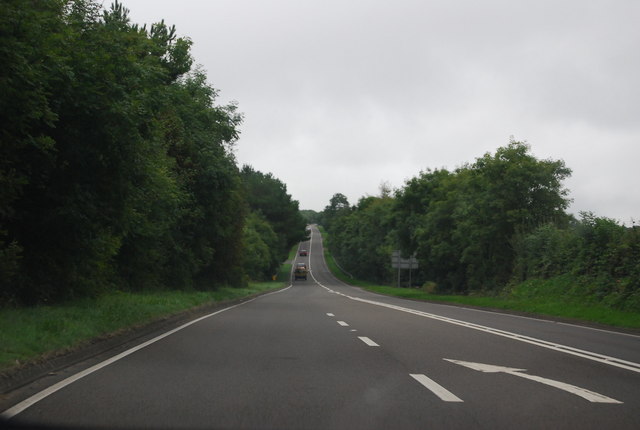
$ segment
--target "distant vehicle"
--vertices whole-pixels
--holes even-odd
[[[307,280],[308,269],[306,263],[297,263],[294,272],[294,280],[302,279],[303,280]]]
[[[308,256],[308,251],[305,249],[301,249],[299,252],[299,256]]]

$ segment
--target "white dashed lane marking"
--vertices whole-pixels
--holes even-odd
[[[423,374],[411,374],[409,375],[432,392],[442,400],[446,402],[463,402],[463,400],[456,396],[452,393],[434,381]]]
[[[357,337],[369,346],[380,346],[375,342],[370,339],[370,338],[362,336]]]

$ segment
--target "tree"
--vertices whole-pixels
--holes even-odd
[[[459,172],[461,197],[453,213],[455,228],[454,235],[461,244],[463,249],[460,261],[466,268],[467,281],[469,289],[491,289],[504,285],[510,278],[513,270],[514,258],[513,240],[520,234],[524,234],[547,222],[567,223],[567,216],[564,211],[568,205],[567,192],[562,186],[562,182],[571,172],[561,160],[539,160],[529,153],[530,147],[527,143],[512,141],[507,147],[499,148],[494,155],[486,154],[480,158],[463,173]]]
[[[300,210],[300,212],[303,217],[307,223],[308,224],[315,224],[320,222],[320,213],[316,211],[312,210]]]
[[[286,185],[269,173],[265,174],[254,169],[250,166],[244,165],[241,172],[246,197],[250,210],[259,214],[267,220],[279,238],[279,244],[277,248],[277,255],[280,262],[285,260],[292,245],[304,238],[306,222],[299,210],[299,204],[287,192]]]
[[[269,279],[272,275],[276,273],[281,263],[279,252],[279,241],[278,237],[267,220],[262,216],[255,212],[251,212],[248,217],[244,230],[244,251],[246,256],[244,260],[247,274],[251,280],[262,280]]]
[[[460,263],[462,248],[454,235],[456,225],[452,216],[461,196],[459,192],[460,179],[463,168],[452,173],[444,169],[422,171],[419,176],[408,180],[403,188],[396,193],[394,209],[394,217],[399,245],[404,255],[416,254],[420,262],[420,269],[416,276],[416,280],[437,282],[442,290],[465,291],[466,279],[464,267]]]
[[[392,214],[393,200],[390,196],[376,197],[364,197],[360,199],[357,206],[350,208],[343,195],[336,195],[328,207],[334,206],[340,215],[334,216],[331,224],[330,237],[330,247],[333,255],[345,269],[357,277],[375,282],[388,282],[391,278],[390,256],[394,247],[392,242],[394,235]]]
[[[0,300],[13,301],[26,281],[24,274],[24,259],[25,245],[13,227],[21,217],[20,201],[23,197],[27,186],[42,187],[47,181],[48,168],[55,156],[55,143],[48,134],[57,119],[50,96],[51,88],[57,78],[51,71],[59,71],[63,74],[67,71],[57,38],[64,30],[64,24],[60,18],[63,13],[64,1],[31,2],[28,6],[23,0],[3,0],[0,10],[0,99],[0,292]]]
[[[547,222],[566,224],[569,218],[564,211],[568,203],[561,181],[571,173],[562,161],[538,160],[529,153],[530,149],[526,143],[511,141],[507,147],[499,148],[495,154],[486,154],[471,165],[465,165],[451,172],[445,170],[427,171],[407,182],[405,187],[396,194],[396,218],[399,243],[406,254],[417,252],[422,274],[426,279],[437,283],[441,288],[462,292],[472,290],[497,288],[506,284],[513,275],[515,254],[514,247],[520,237]]]
[[[174,171],[182,194],[182,202],[177,221],[172,228],[172,236],[175,246],[170,257],[170,284],[175,287],[196,285],[200,288],[211,288],[218,283],[240,284],[243,278],[242,247],[243,228],[246,214],[241,177],[230,148],[238,137],[237,128],[243,118],[236,113],[236,106],[215,106],[216,91],[207,84],[205,75],[198,69],[171,86],[170,102],[161,113],[161,124],[168,153],[175,161]]]
[[[328,231],[332,231],[334,221],[335,223],[340,216],[348,215],[351,209],[347,197],[340,193],[336,193],[331,197],[329,204],[324,209],[321,215],[321,223]]]
[[[184,289],[196,285],[212,288],[221,283],[239,283],[242,279],[242,245],[245,208],[238,169],[231,151],[242,119],[234,105],[215,106],[216,91],[208,85],[203,72],[191,69],[190,43],[161,22],[147,29],[130,23],[127,10],[117,2],[107,11],[91,0],[44,0],[40,2],[11,1],[3,3],[1,13],[0,84],[2,92],[0,152],[0,265],[4,302],[34,303],[100,293],[110,288],[154,288],[167,283]]]

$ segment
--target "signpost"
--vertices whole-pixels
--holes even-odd
[[[419,268],[418,260],[415,256],[415,254],[409,258],[402,258],[400,250],[396,250],[392,252],[391,258],[392,262],[392,267],[398,269],[398,275],[397,286],[400,287],[400,279],[401,269],[409,269],[409,286],[411,286],[411,270]]]

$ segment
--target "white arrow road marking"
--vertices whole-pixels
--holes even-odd
[[[559,352],[580,357],[608,365],[629,370],[640,374],[640,363],[637,363],[605,355],[576,348],[539,339],[481,325],[412,309],[376,301],[364,299],[347,295],[333,290],[321,284],[314,278],[315,283],[329,292],[353,300],[400,311],[423,317],[432,319],[480,331],[545,348]]]
[[[411,378],[412,377],[432,392],[442,400],[448,402],[463,402],[463,400],[459,398],[449,391],[434,381],[423,374],[410,374]]]
[[[515,376],[531,380],[560,389],[581,397],[593,403],[610,403],[619,404],[624,403],[600,394],[576,386],[553,380],[537,376],[526,374],[520,372],[526,372],[526,369],[521,369],[498,366],[478,363],[469,362],[450,359],[444,359],[444,360],[478,371],[488,373],[506,373]]]

